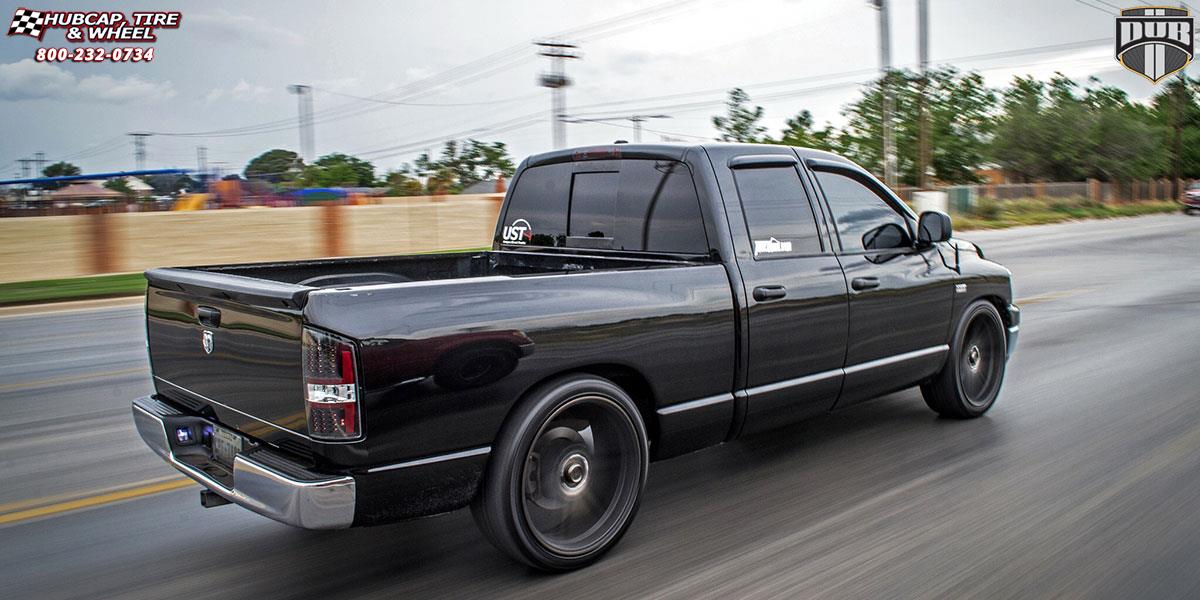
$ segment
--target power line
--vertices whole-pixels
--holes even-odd
[[[447,70],[394,90],[379,93],[372,96],[378,99],[404,100],[430,93],[439,87],[453,84],[469,78],[475,80],[482,76],[478,71],[490,67],[493,74],[534,58],[527,53],[527,44],[521,43]],[[615,25],[642,26],[654,19],[663,18],[668,13],[700,0],[674,0],[555,34],[554,37],[572,36],[589,39],[596,39],[620,32],[606,29]],[[282,119],[240,127],[189,132],[152,132],[158,135],[185,137],[226,137],[263,134],[286,130],[294,127],[290,119]],[[383,109],[388,106],[354,106],[361,100],[332,108],[314,121],[318,124],[353,117]]]
[[[500,105],[534,98],[541,95],[537,93],[497,100],[474,102],[448,103],[429,103],[398,101],[350,94],[317,87],[311,88],[326,94],[340,96],[370,102],[415,107],[460,107],[481,106]]]

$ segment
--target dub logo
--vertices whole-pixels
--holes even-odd
[[[1168,76],[1185,68],[1193,57],[1193,18],[1187,8],[1159,7],[1139,7],[1122,10],[1117,19],[1116,57],[1123,66],[1155,83]]]
[[[504,227],[503,234],[503,243],[510,244],[523,245],[532,241],[532,228],[528,221],[524,219],[516,219],[511,225]]]

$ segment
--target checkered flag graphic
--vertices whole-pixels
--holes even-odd
[[[45,18],[44,13],[23,8],[18,8],[14,13],[12,22],[8,31],[8,35],[27,35],[41,40]]]

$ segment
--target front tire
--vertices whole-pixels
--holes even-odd
[[[515,409],[503,426],[492,451],[482,487],[471,508],[479,528],[493,545],[513,558],[534,567],[552,571],[566,571],[590,564],[616,545],[632,521],[639,505],[648,470],[648,444],[645,424],[635,403],[619,386],[599,377],[576,375],[554,380],[537,388]]]
[[[941,372],[929,382],[920,386],[926,405],[943,417],[963,419],[980,417],[991,408],[999,394],[1006,370],[1007,353],[1005,327],[999,312],[994,305],[985,300],[979,300],[968,306],[957,324],[948,359]]]

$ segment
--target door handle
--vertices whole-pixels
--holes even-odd
[[[769,285],[767,286],[761,286],[754,288],[752,296],[755,300],[761,302],[781,299],[787,296],[787,291],[784,285]]]
[[[198,320],[200,324],[208,327],[217,328],[220,326],[221,316],[220,310],[211,307],[199,306],[197,309]]]
[[[852,279],[851,284],[852,288],[857,291],[872,289],[879,287],[880,283],[877,277],[863,277]]]

